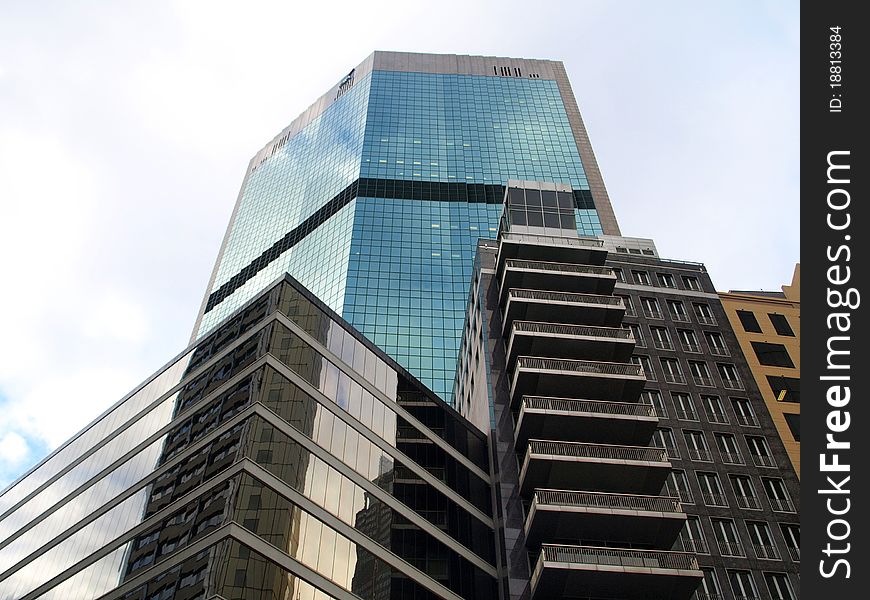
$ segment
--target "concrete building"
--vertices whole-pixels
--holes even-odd
[[[800,476],[800,264],[795,267],[791,284],[782,286],[782,292],[770,292],[731,290],[727,293],[720,293],[720,299],[753,375],[796,473]]]

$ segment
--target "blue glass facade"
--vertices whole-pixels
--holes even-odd
[[[589,190],[589,185],[557,82],[550,79],[375,70],[358,79],[352,87],[251,172],[245,182],[237,210],[198,331],[200,336],[284,272],[289,272],[449,403],[474,254],[478,237],[495,237],[502,205],[464,192],[465,187],[496,191],[510,179],[547,181],[570,184],[574,190]],[[586,236],[603,233],[595,208],[576,208],[578,231]],[[397,184],[392,194],[373,193],[360,182]],[[436,198],[428,199],[432,186],[441,186]]]

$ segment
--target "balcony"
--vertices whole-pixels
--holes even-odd
[[[615,327],[621,324],[626,308],[621,298],[613,296],[563,292],[554,292],[524,289],[509,289],[504,310],[504,323],[503,330],[506,334],[515,320],[542,321],[558,320],[562,324],[594,325]],[[555,320],[554,315],[559,315]]]
[[[767,455],[753,454],[752,456],[753,462],[756,466],[760,467],[775,468],[776,464],[773,456]]]
[[[779,552],[775,546],[771,544],[757,544],[753,543],[753,549],[756,557],[760,559],[779,560],[780,556]]]
[[[568,441],[604,442],[622,444],[645,445],[654,433],[658,420],[655,409],[652,405],[643,404],[530,396],[524,396],[521,400],[519,412],[516,419],[516,448],[520,451],[524,450],[529,439],[554,439]]]
[[[552,358],[585,358],[615,362],[628,361],[634,349],[635,341],[631,331],[627,329],[581,325],[569,325],[518,320],[513,322],[507,345],[508,370],[512,370],[519,355]]]
[[[499,235],[499,249],[497,260],[500,274],[504,262],[509,259],[539,260],[596,265],[603,265],[608,253],[603,247],[603,241],[595,238],[572,238],[531,234],[506,232]]]
[[[783,512],[788,512],[792,513],[796,511],[792,502],[789,498],[782,497],[780,498],[768,496],[771,506],[774,511]]]
[[[694,555],[680,552],[622,549],[559,545],[544,545],[537,557],[531,579],[532,599],[575,597],[579,598],[594,597],[612,597],[617,589],[619,597],[628,600],[654,598],[680,600],[689,600],[703,576]]]
[[[582,490],[637,494],[656,494],[661,490],[670,472],[671,466],[664,449],[650,447],[626,446],[539,440],[531,439],[528,444],[520,472],[521,495],[529,498],[535,489],[547,489]]]
[[[537,549],[543,542],[564,539],[616,539],[663,548],[670,548],[678,536],[686,520],[678,499],[669,497],[548,490],[535,490],[527,515],[525,526],[526,542],[529,548]]]
[[[500,278],[501,300],[503,305],[510,288],[523,288],[551,291],[611,295],[617,280],[611,268],[605,267],[553,262],[506,259]]]
[[[736,500],[738,507],[744,509],[757,510],[761,510],[761,504],[758,498],[753,496],[737,495]]]
[[[616,363],[580,360],[555,359],[519,356],[516,360],[511,380],[511,391],[512,405],[515,409],[523,395],[535,395],[557,397],[571,397],[580,390],[587,399],[617,401],[637,401],[646,380],[642,367],[635,364]]]

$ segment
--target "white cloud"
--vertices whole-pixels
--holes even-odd
[[[0,461],[6,463],[5,467],[12,466],[16,466],[28,455],[30,450],[26,441],[22,436],[12,430],[0,436]]]

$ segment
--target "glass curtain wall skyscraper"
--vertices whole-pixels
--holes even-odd
[[[451,401],[453,379],[474,252],[478,238],[495,236],[502,210],[503,191],[508,179],[551,181],[572,186],[578,233],[589,235],[620,233],[564,68],[559,61],[375,52],[339,81],[251,160],[198,317],[193,340],[207,334],[214,326],[284,272],[289,273],[447,401]]]

